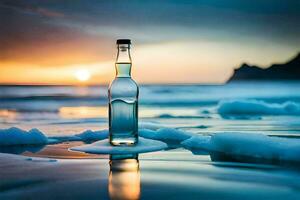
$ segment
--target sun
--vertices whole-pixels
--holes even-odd
[[[89,71],[85,69],[80,69],[76,70],[74,74],[77,79],[81,82],[84,82],[90,79],[91,75]]]

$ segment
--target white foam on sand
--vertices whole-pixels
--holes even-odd
[[[81,133],[73,135],[62,135],[52,136],[47,139],[52,141],[52,140],[57,143],[63,142],[78,141],[83,141],[87,142],[101,140],[108,138],[109,134],[109,133],[108,129],[102,129],[104,130],[99,130],[95,131],[91,130],[86,130]]]
[[[180,142],[189,138],[194,135],[193,134],[172,128],[161,128],[165,126],[159,124],[148,122],[141,122],[143,123],[139,123],[139,136],[149,139],[160,140],[174,142]],[[79,134],[68,136],[61,136],[51,137],[51,138],[63,141],[94,141],[107,139],[109,137],[109,133],[108,129],[104,129],[97,131],[87,130]]]
[[[118,154],[122,155],[127,154],[134,154],[150,152],[162,150],[167,148],[168,146],[164,143],[159,141],[141,138],[139,138],[139,140],[137,144],[133,146],[113,146],[110,144],[108,139],[92,143],[93,144],[84,145],[70,148],[70,150],[83,152],[95,154]]]
[[[184,148],[192,150],[204,150],[208,151],[210,150],[211,140],[211,136],[195,135],[195,136],[188,138],[190,139],[185,140],[181,143]]]
[[[276,161],[281,161],[300,162],[300,139],[290,139],[286,138],[272,137],[261,134],[234,133],[218,133],[212,136],[194,136],[186,140],[181,143],[185,148],[193,150],[194,149],[204,150],[210,152],[217,152],[221,153],[241,161],[244,157],[256,159]]]
[[[223,101],[219,102],[217,110],[219,114],[223,116],[230,115],[300,115],[300,104],[293,102],[290,101],[279,104],[280,103],[268,103],[263,101],[255,100],[233,100],[229,101]]]
[[[75,135],[77,137],[81,139],[79,140],[85,141],[89,141],[102,140],[108,138],[109,133],[108,129],[104,129],[104,130],[95,131],[89,130],[87,130],[79,134]]]
[[[33,129],[29,131],[27,131],[17,128],[13,127],[8,129],[0,129],[0,145],[21,145],[42,144],[57,143],[71,141],[95,141],[107,139],[109,137],[109,133],[108,129],[99,130],[95,131],[91,130],[87,130],[81,133],[72,135],[60,135],[48,137],[41,132],[37,129]],[[139,131],[139,135],[145,138],[159,140],[165,140],[176,141],[180,142],[192,136],[190,134],[176,129],[170,128],[161,128],[165,126],[158,124],[146,122],[138,124],[140,128]]]
[[[49,139],[51,139],[55,140],[59,142],[74,141],[94,141],[101,140],[105,139],[109,137],[109,133],[108,129],[103,129],[101,130],[94,131],[92,130],[86,130],[81,133],[73,135],[60,135],[49,137]],[[162,125],[157,123],[149,122],[140,122],[139,124],[139,128],[141,129],[156,130],[165,126]]]
[[[167,141],[175,141],[180,142],[189,138],[194,135],[190,133],[189,133],[179,130],[172,128],[161,128],[155,131],[146,129],[143,129],[139,130],[139,136],[150,139],[160,140]]]
[[[36,145],[41,144],[39,145],[46,144],[49,142],[47,137],[40,131],[37,129],[32,129],[29,131],[27,131],[14,127],[7,129],[0,129],[0,146],[19,145]]]

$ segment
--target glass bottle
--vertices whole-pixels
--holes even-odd
[[[109,140],[112,145],[135,145],[138,141],[138,98],[139,90],[137,85],[131,77],[131,67],[132,65],[130,53],[130,49],[131,41],[128,39],[118,39],[117,42],[118,52],[116,61],[115,65],[116,71],[116,76],[110,85],[108,90],[109,100]]]

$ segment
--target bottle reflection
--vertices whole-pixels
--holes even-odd
[[[110,199],[115,200],[136,200],[140,198],[140,175],[139,166],[138,155],[129,155],[125,156],[117,155],[111,155],[109,164],[110,164],[109,180],[108,189]]]

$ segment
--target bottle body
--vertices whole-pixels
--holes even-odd
[[[123,77],[117,77],[111,84],[109,90],[109,125],[110,143],[113,145],[133,145],[137,143],[138,139],[138,88],[135,82],[131,78]]]
[[[110,143],[113,145],[135,145],[138,141],[138,98],[139,90],[137,84],[132,80],[130,75],[131,67],[131,58],[129,62],[118,62],[117,58],[116,67],[117,75],[110,85],[108,95],[109,93],[109,129]]]

